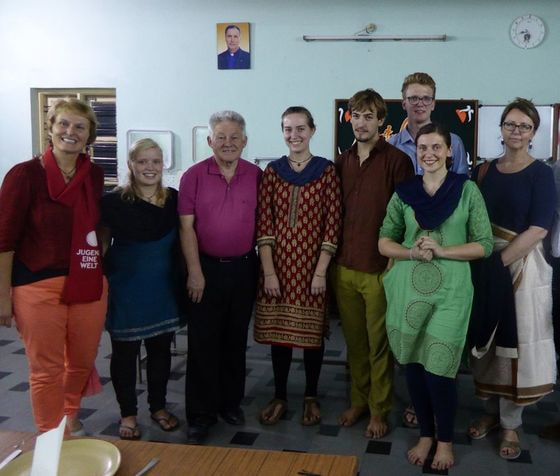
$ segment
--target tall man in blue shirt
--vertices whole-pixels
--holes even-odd
[[[407,76],[404,80],[401,91],[403,100],[402,104],[407,113],[408,123],[405,129],[389,138],[388,142],[406,153],[412,160],[416,174],[422,175],[423,171],[417,163],[415,139],[418,131],[421,127],[431,122],[431,114],[435,107],[436,84],[432,77],[426,73],[416,72]],[[466,152],[461,138],[451,132],[452,160],[451,171],[458,173],[468,173],[468,165]]]
[[[218,55],[218,69],[250,69],[250,53],[243,50],[240,47],[241,30],[237,25],[231,24],[226,27],[225,32],[225,38],[228,49]]]

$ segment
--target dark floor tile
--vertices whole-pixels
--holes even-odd
[[[169,379],[174,381],[178,381],[179,380],[185,376],[185,373],[183,372],[179,372],[171,371],[170,374]]]
[[[338,436],[338,434],[340,430],[340,426],[338,425],[333,425],[321,424],[319,430],[319,434],[327,436]]]
[[[255,441],[259,435],[259,433],[253,432],[237,432],[230,441],[230,444],[242,445],[247,446],[252,446]]]
[[[111,381],[112,380],[108,377],[99,377],[100,381],[103,386],[107,384],[107,383]]]
[[[248,376],[253,370],[252,368],[246,368],[245,375]]]
[[[16,391],[24,392],[29,390],[29,383],[27,382],[22,382],[20,383],[9,389],[9,390]]]
[[[12,343],[16,341],[13,340],[3,339],[0,339],[0,346],[4,346]]]
[[[275,381],[273,377],[272,379],[267,382],[266,385],[268,387],[274,387],[275,383]]]
[[[241,404],[243,406],[247,406],[251,405],[255,398],[254,396],[246,396],[242,399]]]
[[[537,407],[542,411],[551,412],[558,412],[558,406],[556,402],[546,401],[541,401],[537,403]]]
[[[17,350],[11,353],[16,354],[25,355],[25,349],[23,348],[21,348]]]
[[[120,426],[119,422],[117,422],[110,425],[100,432],[100,434],[104,435],[113,436],[119,436],[119,426]]]
[[[422,470],[422,474],[427,474],[448,475],[448,470],[440,470],[432,469],[431,466],[433,460],[430,458],[425,461],[424,467],[423,465]]]
[[[349,381],[350,379],[350,377],[349,373],[337,373],[334,377],[334,381]]]
[[[466,445],[471,446],[472,444],[472,440],[466,433],[462,432],[455,432],[453,438],[453,443],[459,445]]]
[[[11,417],[4,416],[0,416],[0,424],[1,424],[10,418]]]
[[[374,454],[389,455],[391,451],[392,444],[391,442],[370,440],[366,449],[366,453]]]
[[[520,455],[518,459],[512,460],[508,460],[509,462],[514,463],[519,463],[532,464],[532,460],[531,455],[529,450],[522,450]]]
[[[0,371],[0,379],[1,379],[11,374],[11,372],[4,372]]]
[[[337,357],[341,355],[343,351],[331,349],[329,350],[325,350],[324,355],[328,357]]]
[[[86,419],[97,411],[97,409],[85,408],[80,408],[78,412],[78,417],[80,420],[84,420]]]

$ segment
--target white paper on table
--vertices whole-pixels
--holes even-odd
[[[61,449],[66,423],[66,416],[64,416],[58,427],[44,433],[37,437],[34,452],[30,476],[57,476]]]

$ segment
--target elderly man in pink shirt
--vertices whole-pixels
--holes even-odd
[[[251,317],[256,291],[258,264],[255,251],[255,229],[258,186],[262,173],[258,166],[239,158],[247,142],[244,117],[233,111],[222,111],[212,115],[209,122],[210,133],[208,143],[213,151],[213,156],[193,166],[184,173],[180,182],[178,208],[181,225],[181,243],[188,267],[187,292],[192,303],[188,323],[188,350],[186,384],[186,412],[188,424],[187,443],[202,444],[219,415],[230,425],[244,425],[244,416],[240,403],[244,395],[245,375],[245,357],[248,325]]]

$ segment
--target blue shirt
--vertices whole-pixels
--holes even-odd
[[[416,153],[416,147],[415,142],[407,127],[400,132],[391,136],[388,141],[391,144],[398,148],[405,153],[411,158],[415,171],[416,175],[423,175],[424,172],[417,162]],[[450,170],[458,174],[468,174],[469,169],[467,159],[467,155],[461,138],[455,134],[451,133],[452,165]]]

